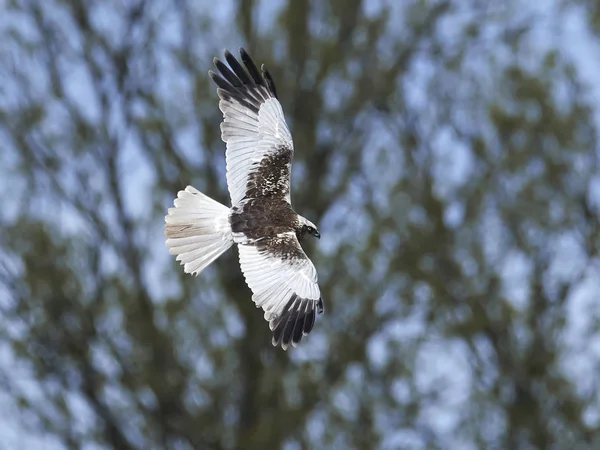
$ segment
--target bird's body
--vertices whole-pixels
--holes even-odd
[[[242,205],[237,206],[233,208],[229,220],[234,234],[239,235],[240,242],[249,241],[256,241],[276,236],[282,233],[291,232],[300,232],[298,225],[297,214],[289,205],[277,199],[268,198],[263,200],[257,201],[253,199],[249,200]]]
[[[170,250],[184,266],[185,272],[198,274],[234,244],[238,244],[241,267],[247,283],[253,292],[253,301],[262,308],[273,332],[273,345],[280,345],[285,349],[291,344],[295,346],[313,327],[316,314],[324,310],[314,266],[299,244],[307,233],[320,238],[315,225],[295,212],[291,206],[290,185],[291,165],[294,153],[293,142],[280,105],[272,78],[264,67],[260,73],[245,51],[241,48],[240,52],[246,71],[228,51],[224,53],[231,70],[215,57],[215,65],[221,74],[208,73],[218,86],[219,106],[225,117],[221,125],[222,139],[226,144],[227,182],[233,207],[228,208],[189,186],[178,194],[174,208],[170,208],[165,220],[166,243]]]

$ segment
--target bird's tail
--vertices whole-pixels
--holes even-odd
[[[165,228],[166,244],[171,254],[177,255],[177,259],[184,267],[185,272],[197,275],[233,245],[231,228],[229,222],[229,208],[201,193],[192,186],[188,186],[184,191],[179,191],[174,203],[175,207],[168,210],[168,214],[165,218]]]

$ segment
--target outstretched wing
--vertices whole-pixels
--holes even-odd
[[[291,344],[295,347],[303,336],[308,334],[312,330],[316,315],[323,312],[323,304],[318,286],[316,269],[302,249],[294,231],[248,244],[239,244],[240,265],[247,283],[253,292],[253,301],[266,312],[264,316],[269,323],[273,334],[272,342],[274,346],[281,345],[284,350]]]
[[[230,68],[218,59],[214,57],[214,63],[221,75],[209,71],[209,75],[218,87],[217,92],[220,99],[219,107],[225,117],[221,125],[222,138],[227,148],[226,154],[227,182],[233,207],[243,199],[275,195],[281,196],[290,204],[290,174],[293,155],[293,141],[284,117],[281,105],[278,100],[274,83],[267,69],[263,65],[260,72],[244,49],[240,49],[240,57],[246,68],[245,70],[230,52],[224,51],[225,58]]]

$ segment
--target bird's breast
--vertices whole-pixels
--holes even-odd
[[[245,202],[242,207],[232,209],[229,220],[233,233],[242,234],[248,238],[254,240],[264,238],[277,236],[279,234],[295,230],[297,216],[288,203],[283,200],[267,199],[262,199],[258,198]]]

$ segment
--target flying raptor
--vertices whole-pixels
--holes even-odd
[[[293,347],[312,330],[316,315],[323,312],[323,303],[318,284],[316,269],[299,244],[307,234],[320,238],[317,226],[295,212],[291,205],[290,186],[291,165],[294,152],[293,141],[284,117],[272,77],[264,65],[259,70],[244,49],[240,49],[240,56],[245,69],[230,52],[225,51],[224,55],[229,67],[217,58],[213,60],[219,74],[209,71],[209,75],[216,84],[220,110],[223,114],[221,136],[226,145],[226,178],[232,206],[228,208],[190,186],[179,192],[165,219],[166,245],[182,264],[186,273],[198,274],[234,244],[238,245],[240,265],[256,306],[262,308],[273,334],[272,344],[287,349],[291,343]]]

